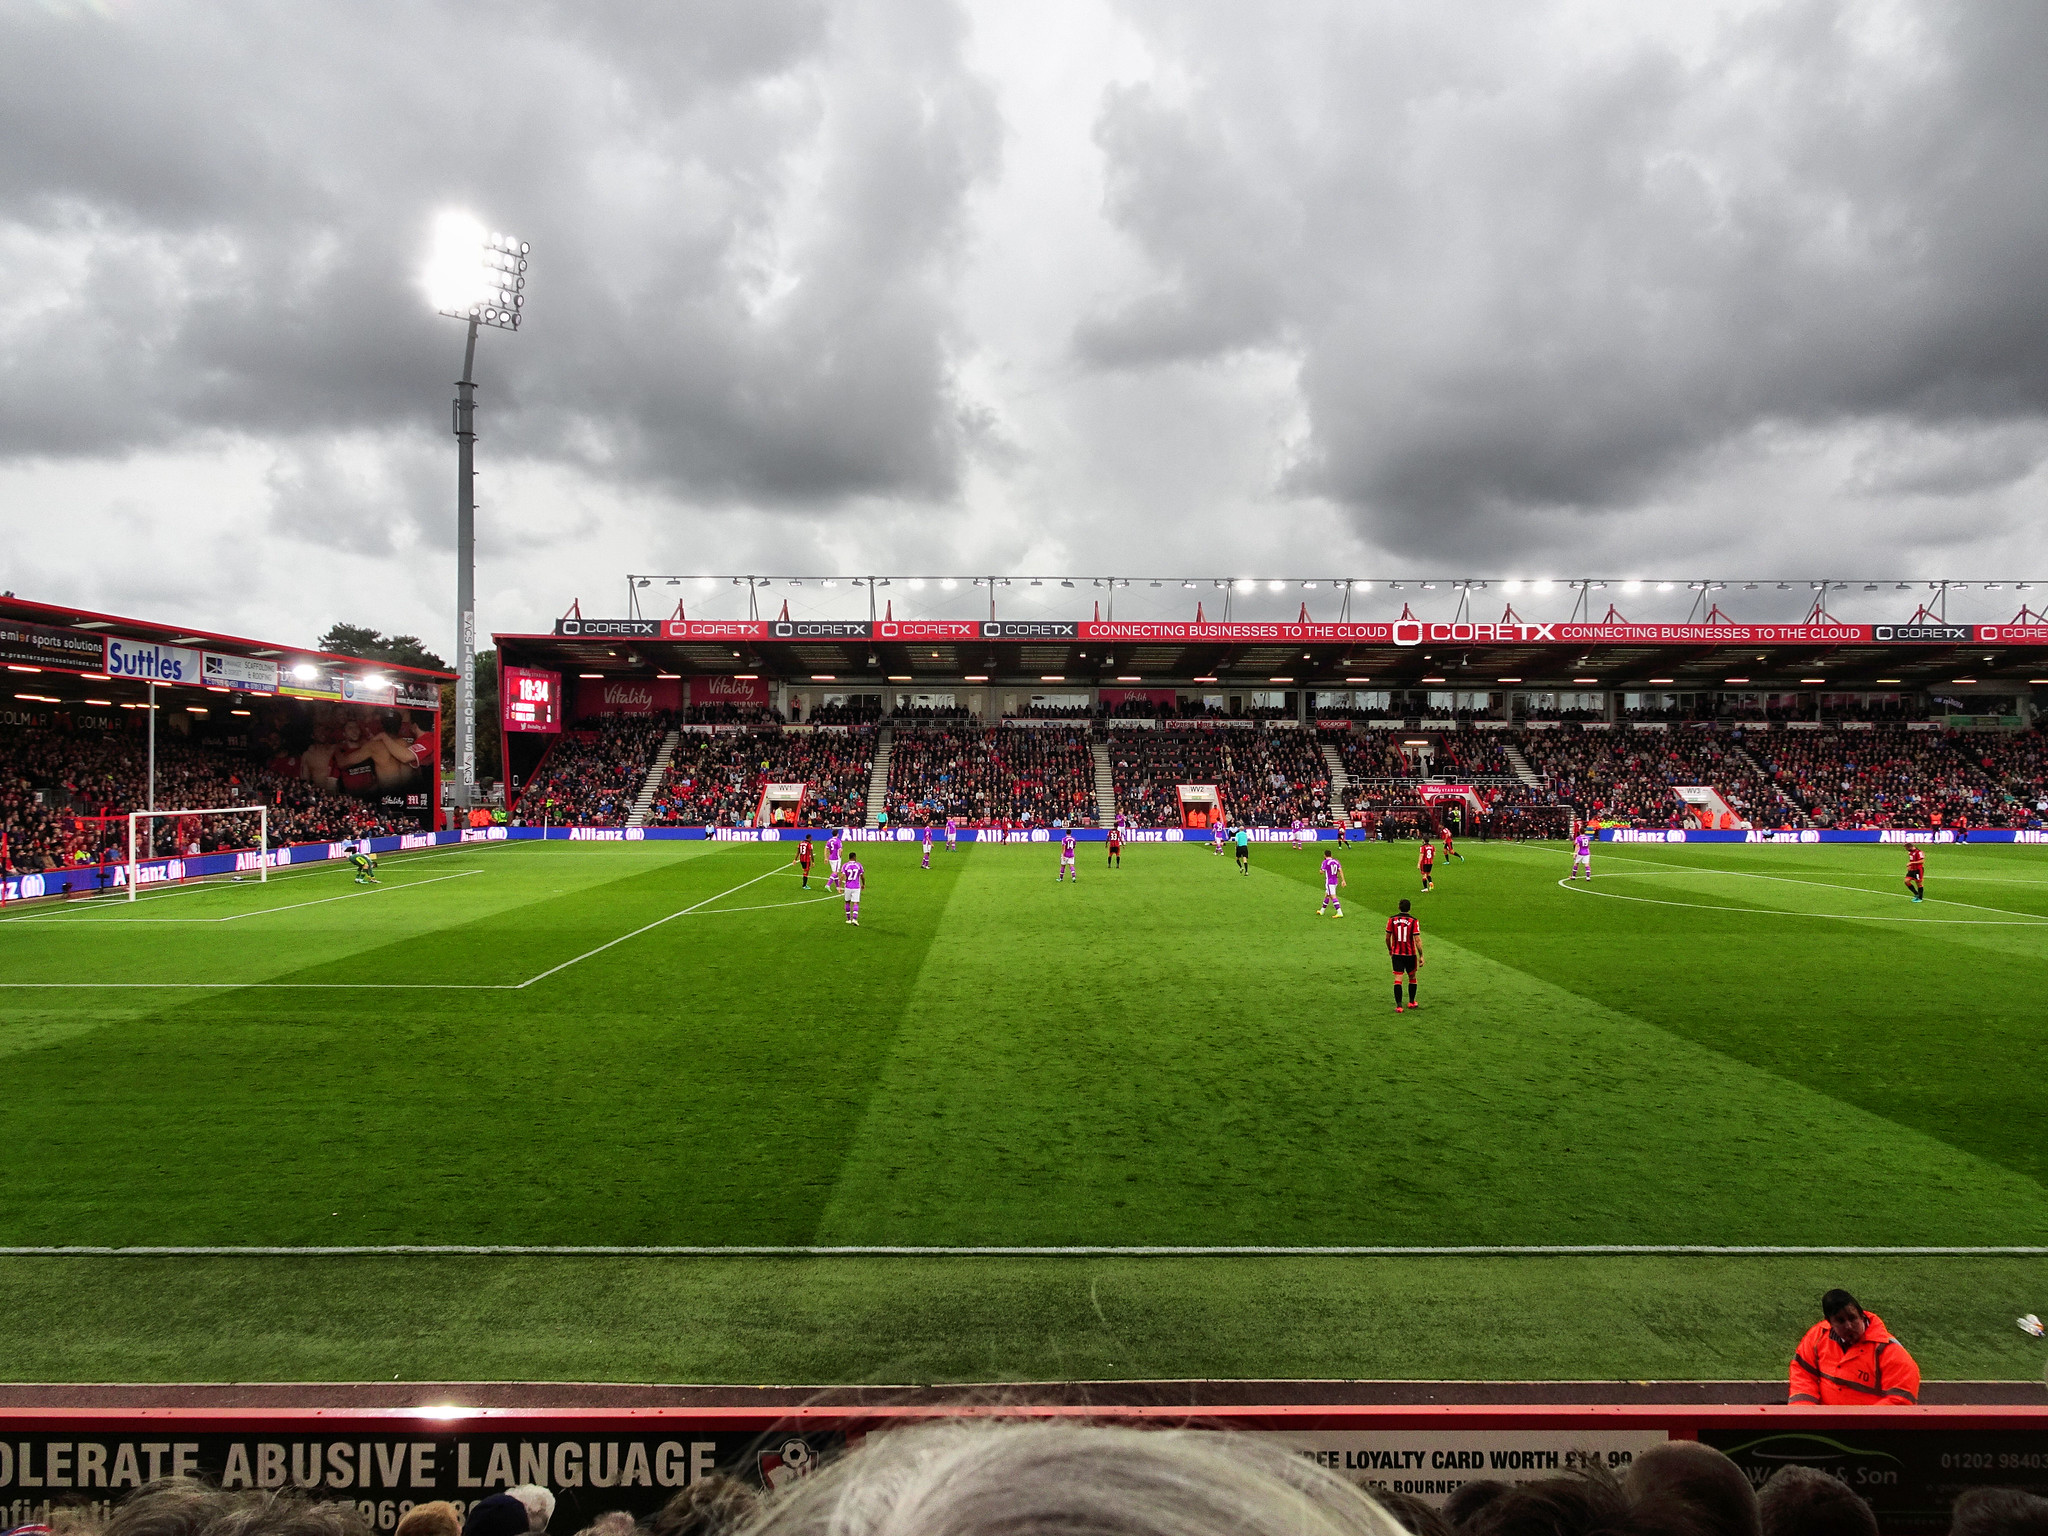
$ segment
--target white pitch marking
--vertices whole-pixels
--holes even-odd
[[[63,900],[59,910],[80,914],[74,921],[83,920],[95,909],[108,903],[134,905],[203,893],[232,883],[215,876],[202,876],[167,889],[154,889],[138,895],[133,903],[127,901],[125,884],[117,889],[64,898],[28,898],[36,902]],[[396,867],[404,867],[423,858],[478,851],[495,845],[463,844],[441,849],[396,850],[382,857]],[[333,874],[341,867],[341,861],[325,860],[304,866],[273,868],[268,883]],[[28,914],[17,917],[0,917],[0,923],[48,923],[59,919]]]
[[[1782,915],[1823,919],[1886,922],[1952,926],[2001,926],[2048,927],[2048,918],[2032,917],[2024,921],[2007,921],[1996,919],[1944,919],[1925,917],[1809,912],[1792,909],[1740,907],[1638,896],[1577,884],[1568,876],[1555,882],[1560,886],[1580,893],[1647,904],[1666,905],[1696,910],[1711,910],[1753,915]],[[1999,909],[1979,908],[1975,910],[1995,911]],[[1970,904],[1950,903],[1965,906]]]
[[[953,1257],[1001,1256],[1324,1257],[1730,1256],[2048,1257],[2048,1245],[1946,1246],[1631,1244],[1577,1245],[1347,1245],[1319,1246],[1235,1245],[838,1245],[624,1246],[407,1244],[403,1245],[94,1246],[0,1247],[0,1257],[214,1257],[432,1256],[695,1257],[868,1256]]]
[[[448,880],[479,874],[481,870],[464,870],[388,887],[379,886],[371,890],[348,893],[275,907],[258,909],[215,919],[221,922],[228,922],[316,905],[355,899],[375,894],[394,893]]]
[[[1794,884],[1814,888],[1836,889],[1858,894],[1886,895],[1891,893],[1865,886],[1844,885],[1832,882],[1806,879],[1785,875],[1773,875],[1707,866],[1688,866],[1630,857],[1611,857],[1609,862],[1686,874],[1722,875]],[[2048,917],[1939,898],[1930,898],[1934,904],[1951,905],[1966,909],[1996,913],[2002,916],[2048,921]]]
[[[526,988],[557,973],[677,918],[688,915],[720,899],[784,871],[780,865],[732,888],[620,936],[583,954],[565,961],[517,985],[518,990]]]
[[[26,982],[0,981],[0,989],[178,990],[522,990],[558,972],[672,920],[697,913],[710,904],[773,875],[786,872],[778,867],[633,931],[519,983],[391,983],[369,982],[329,983],[267,982],[234,983],[158,982]],[[771,907],[813,904],[820,899],[766,904]],[[715,911],[701,915],[724,915]]]
[[[9,921],[34,925],[75,926],[83,922],[97,921],[103,923],[185,925],[224,923],[296,909],[377,894],[394,893],[429,884],[482,873],[482,870],[464,870],[448,874],[330,897],[254,909],[245,912],[214,917],[164,918],[142,917],[128,918],[113,914],[101,916],[86,914],[73,918],[55,917],[39,918],[25,917]]]

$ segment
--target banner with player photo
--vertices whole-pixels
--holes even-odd
[[[250,732],[266,768],[281,777],[294,778],[386,808],[431,813],[441,757],[438,710],[335,701],[292,701],[280,699],[256,704]]]

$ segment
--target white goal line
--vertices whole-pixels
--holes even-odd
[[[1418,1257],[1765,1257],[1788,1256],[1873,1257],[2048,1257],[2048,1246],[2008,1245],[1969,1246],[1771,1245],[1348,1245],[1320,1246],[1224,1245],[581,1245],[529,1245],[395,1244],[391,1245],[322,1245],[0,1246],[0,1257],[213,1257],[496,1256],[725,1258],[732,1257]]]

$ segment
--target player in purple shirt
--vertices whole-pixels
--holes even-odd
[[[949,852],[957,851],[957,838],[959,823],[957,816],[949,816],[946,821],[946,839]]]
[[[1318,912],[1319,917],[1334,908],[1334,916],[1341,919],[1344,915],[1338,893],[1339,887],[1348,883],[1345,879],[1340,862],[1333,853],[1322,859],[1322,870],[1325,881],[1325,895]]]
[[[1301,817],[1297,816],[1291,822],[1292,846],[1295,851],[1300,851],[1303,846],[1304,823]]]
[[[835,828],[828,839],[826,849],[829,874],[826,883],[828,893],[837,889],[842,867],[842,836],[840,830]]]
[[[1063,833],[1060,870],[1055,883],[1070,877],[1078,884],[1078,872],[1076,864],[1076,841],[1073,833],[1070,828]]]
[[[859,926],[858,915],[864,879],[864,869],[856,857],[845,860],[841,870],[842,890],[846,923]]]
[[[933,847],[933,828],[927,823],[922,829],[922,868],[928,870],[930,866]]]
[[[1577,878],[1583,868],[1585,878],[1590,881],[1591,877],[1590,855],[1592,838],[1588,832],[1581,830],[1575,836],[1573,842],[1574,857],[1571,874],[1568,878]]]

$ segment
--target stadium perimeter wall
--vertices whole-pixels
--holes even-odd
[[[1870,1501],[1885,1533],[1945,1532],[1954,1497],[1973,1485],[2048,1491],[2048,1407],[1833,1409],[1800,1406],[1421,1406],[1103,1407],[1007,1403],[974,1407],[527,1409],[20,1409],[0,1413],[0,1520],[12,1523],[43,1517],[52,1503],[109,1503],[155,1475],[199,1476],[232,1487],[297,1487],[312,1496],[357,1502],[378,1530],[390,1530],[414,1504],[441,1497],[465,1505],[519,1482],[543,1482],[557,1494],[556,1528],[575,1530],[608,1509],[650,1514],[681,1488],[716,1472],[779,1489],[870,1433],[963,1414],[1233,1430],[1273,1438],[1352,1480],[1413,1493],[1435,1505],[1471,1479],[1518,1481],[1557,1475],[1589,1460],[1616,1472],[1648,1448],[1671,1439],[1702,1441],[1728,1452],[1756,1483],[1789,1462],[1830,1470]]]
[[[653,841],[794,842],[829,829],[749,828],[495,827],[385,836],[363,840],[378,854],[507,841]],[[1888,830],[1722,831],[1602,828],[1595,834],[1600,841],[1635,843],[1956,843],[2048,845],[2048,830]],[[85,865],[36,874],[11,875],[0,881],[0,900],[9,903],[47,897],[103,894],[126,889],[127,865]],[[267,860],[252,850],[160,859],[138,863],[137,884],[146,886],[255,871]],[[266,856],[273,870],[345,859],[341,842],[319,842],[274,848]],[[961,829],[962,841],[1040,845],[1055,840],[1050,828],[999,831]],[[1125,842],[1208,842],[1214,839],[1207,829],[1126,829]],[[846,841],[915,843],[917,829],[843,829]],[[1297,836],[1291,830],[1260,828],[1248,834],[1257,843],[1287,843]],[[1302,841],[1345,842],[1336,830],[1303,829]],[[1107,829],[1076,828],[1076,841],[1101,842],[1109,836]]]

